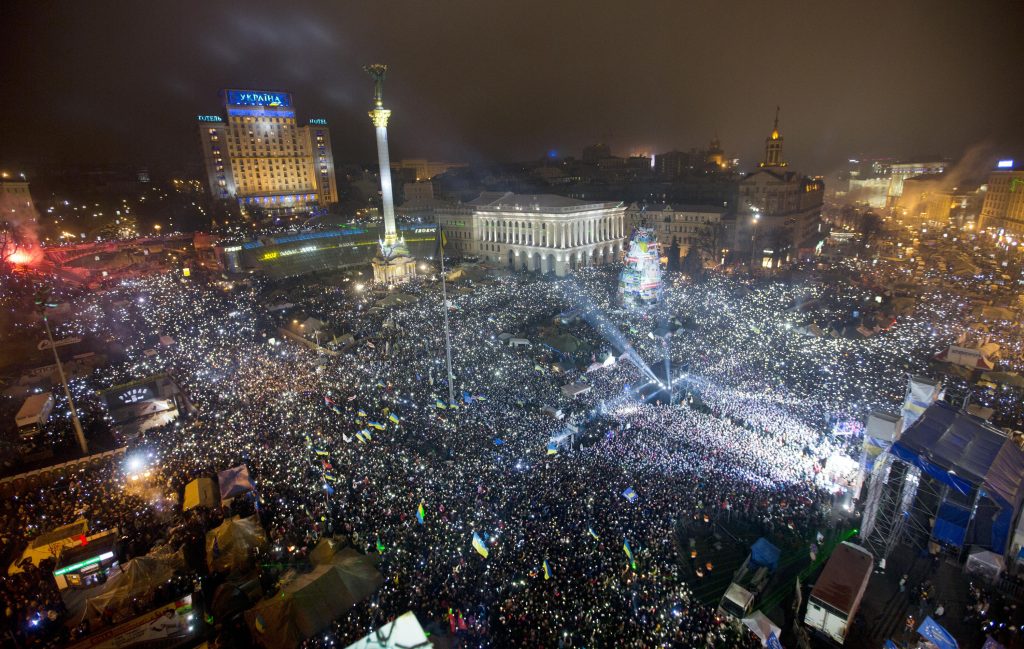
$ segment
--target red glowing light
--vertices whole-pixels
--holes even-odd
[[[29,264],[32,260],[32,256],[28,253],[24,251],[16,251],[10,255],[9,258],[10,263],[17,265],[25,265]]]

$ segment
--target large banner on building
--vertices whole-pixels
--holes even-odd
[[[176,640],[183,642],[198,634],[198,624],[192,610],[192,597],[190,595],[110,629],[93,635],[81,642],[72,646],[71,649],[142,649],[149,646],[170,647],[177,645]]]

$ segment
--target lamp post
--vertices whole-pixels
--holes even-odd
[[[69,404],[73,425],[79,445],[83,455],[88,455],[89,451],[88,446],[67,381],[62,364],[56,349],[46,314],[46,309],[55,307],[57,305],[51,302],[50,289],[44,288],[37,293],[35,301],[37,312],[42,316],[46,333],[58,370],[59,376],[64,392]]]
[[[755,207],[752,207],[753,215],[751,221],[751,254],[750,267],[751,275],[753,275],[756,267],[755,263],[756,255],[756,229],[761,216],[759,208]]]

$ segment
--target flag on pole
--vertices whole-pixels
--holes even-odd
[[[481,538],[478,533],[474,532],[472,540],[472,545],[477,552],[484,558],[488,558],[489,552],[486,546]]]
[[[544,578],[545,580],[549,580],[551,576],[551,572],[549,563],[546,558],[543,562]]]
[[[424,524],[425,518],[425,509],[422,501],[417,508],[416,516],[420,525]]]
[[[624,539],[624,543],[623,547],[624,551],[628,558],[633,569],[636,570],[636,564],[634,556],[631,548],[629,542],[628,544],[628,539]]]
[[[443,256],[445,247],[447,246],[447,238],[444,232],[442,227],[438,224],[436,232],[436,246],[437,250],[441,256]]]

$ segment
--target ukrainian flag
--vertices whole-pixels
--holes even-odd
[[[596,540],[600,540],[598,535],[597,534],[592,528],[593,527],[588,527],[588,531],[591,537]]]
[[[363,410],[361,409],[357,411],[357,416],[363,418],[367,417],[367,413]]]
[[[425,509],[421,501],[417,509],[416,516],[418,521],[421,525],[424,524],[425,518]]]
[[[550,442],[547,446],[547,455],[556,455],[558,452],[557,442]]]
[[[484,558],[488,558],[489,552],[486,546],[483,541],[480,537],[478,533],[474,532],[472,540],[472,545],[477,552]]]
[[[329,452],[325,449],[319,448],[315,448],[317,449],[314,449],[315,454],[321,456],[328,456]]]
[[[400,423],[399,417],[394,413],[390,413],[387,418],[391,421],[396,425]]]
[[[636,564],[634,556],[630,546],[628,542],[628,539],[624,539],[624,543],[623,547],[624,551],[628,558],[633,569],[636,570]]]
[[[543,562],[544,578],[545,580],[549,580],[551,576],[550,566],[546,558]]]

